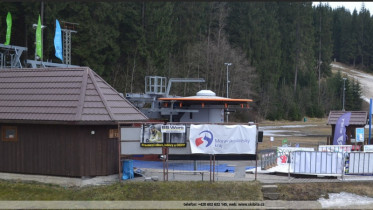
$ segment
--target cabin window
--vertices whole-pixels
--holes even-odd
[[[2,141],[18,141],[18,136],[17,127],[15,126],[2,126]]]

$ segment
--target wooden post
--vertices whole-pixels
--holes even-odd
[[[117,124],[118,130],[118,135],[117,139],[118,143],[118,167],[119,181],[120,181],[122,177],[121,162],[121,136],[120,123]]]

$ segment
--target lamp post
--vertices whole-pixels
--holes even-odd
[[[229,66],[233,65],[231,64],[233,63],[224,63],[227,67],[227,87],[226,87],[227,89],[226,94],[228,99],[229,93]]]
[[[227,83],[226,87],[227,85],[226,90],[227,88],[226,92],[227,98],[229,97],[229,66],[233,65],[231,64],[233,63],[224,63],[227,67],[227,77],[226,81],[227,79]],[[226,115],[227,123],[228,121],[228,114],[229,114],[227,109]]]
[[[345,111],[345,82],[347,78],[343,78],[343,106],[342,111]]]

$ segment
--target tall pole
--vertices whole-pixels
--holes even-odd
[[[372,97],[370,100],[370,104],[369,108],[370,106],[369,113],[369,135],[368,144],[372,143],[370,142],[371,138],[371,132],[372,118]]]
[[[343,106],[342,111],[345,111],[345,82],[347,78],[343,78]]]
[[[227,81],[226,90],[227,88],[226,93],[228,99],[229,96],[229,66],[233,65],[231,64],[233,63],[224,63],[227,67],[227,76],[226,83]],[[228,109],[226,112],[226,117],[228,123]]]

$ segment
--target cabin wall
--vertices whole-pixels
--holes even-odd
[[[346,145],[348,145],[355,144],[351,142],[351,139],[355,139],[356,138],[355,129],[357,128],[361,128],[365,126],[366,125],[351,125],[346,127],[346,133],[347,137],[346,141]],[[332,130],[330,144],[331,146],[333,143],[334,136],[335,132],[335,127],[337,126],[333,125],[332,126]]]
[[[8,142],[0,139],[0,172],[50,175],[76,177],[89,176],[108,175],[118,173],[118,144],[116,138],[109,139],[109,129],[116,129],[116,126],[100,126],[94,125],[90,126],[64,125],[48,125],[26,124],[0,124],[2,126],[17,126],[18,134],[18,140],[13,142]],[[91,134],[92,130],[96,134]],[[1,138],[2,134],[0,128]]]
[[[194,112],[190,113],[187,112],[181,117],[180,122],[200,122],[219,123],[223,123],[224,121],[224,109],[221,108],[221,106],[207,105],[203,108],[201,108],[200,104],[199,106],[195,105],[190,106],[190,109],[195,109],[200,111],[198,113]]]

